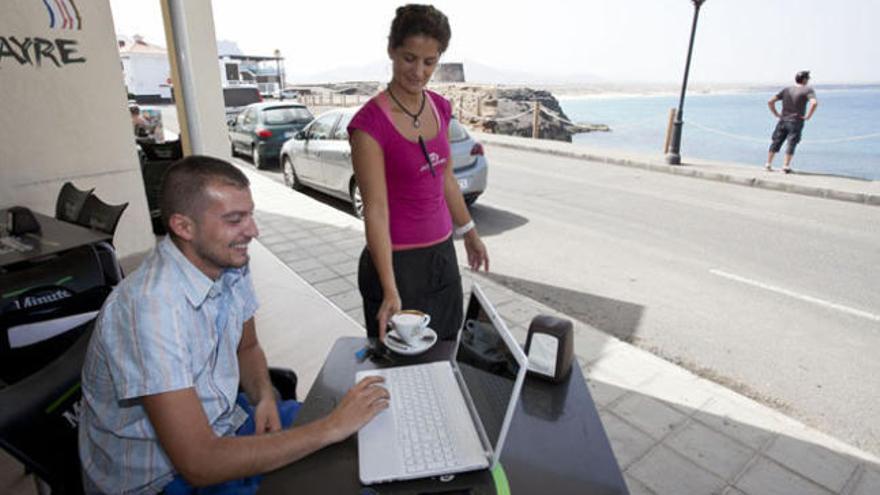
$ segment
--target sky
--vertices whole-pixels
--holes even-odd
[[[543,0],[539,2],[514,0],[440,0],[433,3],[449,17],[453,37],[442,61],[467,63],[481,64],[503,71],[537,74],[553,82],[562,82],[573,75],[588,75],[603,83],[675,83],[682,79],[694,7],[689,0]],[[880,0],[706,0],[700,11],[690,77],[692,83],[764,84],[790,82],[797,70],[811,69],[814,83],[880,83],[880,45],[874,24],[880,17]],[[289,82],[296,82],[296,77],[325,72],[333,69],[387,63],[386,46],[389,26],[399,1],[377,0],[334,0],[314,1],[264,0],[212,0],[217,39],[235,41],[245,54],[270,55],[278,48],[283,54]],[[165,45],[159,0],[110,0],[117,35],[141,34],[150,42]]]

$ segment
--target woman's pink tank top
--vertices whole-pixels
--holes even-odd
[[[433,176],[419,143],[403,137],[393,124],[387,105],[382,106],[382,99],[388,98],[383,93],[371,99],[355,115],[348,126],[349,136],[355,129],[367,132],[382,148],[384,156],[391,242],[395,249],[433,244],[447,238],[452,232],[452,221],[444,194],[444,170],[451,165],[450,149],[448,139],[448,128],[451,117],[451,104],[437,93],[426,91],[430,105],[439,122],[439,131],[434,138],[424,140],[434,169]]]

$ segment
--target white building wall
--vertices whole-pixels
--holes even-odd
[[[134,82],[131,77],[130,61],[126,55],[125,57],[121,57],[121,62],[123,74],[124,82],[126,86],[128,92],[133,92],[133,88]]]
[[[129,90],[136,95],[159,95],[166,98],[170,98],[170,89],[168,82],[170,75],[170,65],[166,56],[161,54],[146,54],[132,53],[127,56],[129,61],[126,73],[126,78],[129,83]]]

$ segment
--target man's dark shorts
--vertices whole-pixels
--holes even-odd
[[[768,150],[775,153],[780,151],[783,142],[788,140],[786,154],[793,155],[796,147],[800,141],[804,123],[802,118],[797,120],[779,120],[773,133],[772,138],[772,142]]]

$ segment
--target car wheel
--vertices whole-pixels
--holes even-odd
[[[350,186],[350,197],[352,205],[352,210],[354,214],[357,218],[363,219],[364,209],[363,201],[360,189],[356,181],[353,179]]]
[[[285,155],[283,158],[282,166],[284,181],[285,185],[295,190],[300,191],[305,188],[299,179],[293,166],[293,162],[290,157]]]
[[[464,200],[467,206],[472,206],[477,200],[479,196],[479,194],[470,194],[464,196]]]

